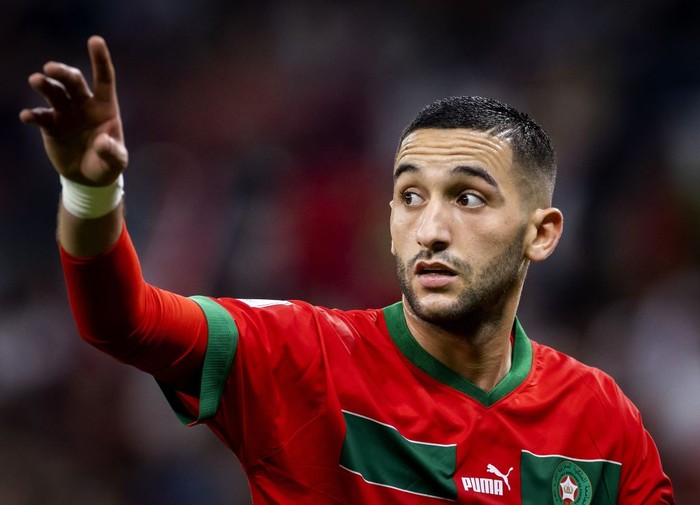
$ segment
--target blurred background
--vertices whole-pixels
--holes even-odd
[[[549,131],[558,150],[559,173],[555,204],[565,212],[565,234],[556,254],[545,263],[531,267],[519,316],[531,338],[554,346],[612,374],[639,407],[677,490],[678,503],[695,503],[700,492],[700,474],[694,465],[700,452],[700,19],[693,1],[584,2],[579,0],[499,2],[441,1],[226,1],[4,0],[0,25],[0,129],[0,503],[11,505],[228,505],[249,503],[248,490],[237,462],[205,428],[182,428],[151,379],[100,354],[78,339],[68,308],[53,234],[59,184],[43,153],[38,132],[16,120],[20,108],[42,104],[25,80],[51,58],[87,69],[86,37],[97,32],[107,39],[115,62],[130,162],[126,179],[128,221],[148,282],[182,293],[257,298],[297,298],[340,308],[385,306],[399,299],[388,235],[392,159],[401,128],[426,104],[442,96],[461,94],[489,95],[526,111]]]

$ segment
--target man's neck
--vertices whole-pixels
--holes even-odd
[[[471,326],[466,334],[432,324],[421,319],[412,312],[404,302],[404,311],[407,324],[412,335],[423,349],[443,364],[484,391],[489,393],[510,370],[512,362],[512,354],[511,333],[515,316],[514,311],[504,311],[504,315],[494,320]]]

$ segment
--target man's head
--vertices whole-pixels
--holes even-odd
[[[548,135],[539,125],[526,114],[510,106],[492,99],[476,96],[458,96],[441,99],[425,107],[405,128],[399,140],[399,147],[406,137],[414,131],[420,129],[469,129],[487,133],[508,141],[512,149],[514,165],[521,170],[522,176],[532,187],[533,194],[542,205],[551,203],[556,177],[556,160],[554,148]]]
[[[493,100],[476,97],[458,97],[441,100],[427,107],[411,122],[402,135],[395,162],[391,222],[392,248],[404,297],[411,311],[421,319],[439,325],[458,325],[467,320],[498,317],[515,311],[529,261],[542,261],[553,251],[561,233],[562,221],[561,212],[550,207],[555,174],[555,158],[553,148],[545,132],[524,114]]]

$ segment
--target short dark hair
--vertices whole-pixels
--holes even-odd
[[[477,96],[457,96],[440,99],[425,107],[404,130],[399,141],[399,146],[409,134],[417,129],[436,128],[448,129],[453,128],[466,128],[488,133],[508,139],[513,151],[513,162],[522,169],[526,177],[535,178],[534,182],[544,184],[548,200],[552,197],[556,175],[556,158],[554,148],[548,135],[543,128],[525,113],[496,100]]]

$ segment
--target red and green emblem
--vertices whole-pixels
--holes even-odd
[[[592,497],[592,488],[590,480],[584,471],[577,465],[571,461],[563,461],[555,470],[552,480],[552,491],[554,503],[558,505],[590,505]]]

